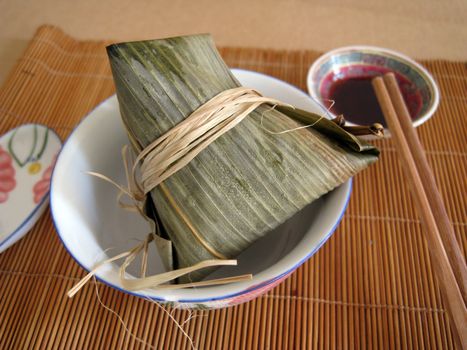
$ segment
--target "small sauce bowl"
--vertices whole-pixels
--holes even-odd
[[[318,58],[310,67],[307,78],[307,83],[309,94],[329,109],[332,114],[337,115],[343,114],[347,125],[370,125],[374,123],[380,123],[386,125],[370,83],[372,78],[390,72],[395,74],[412,118],[414,127],[418,127],[432,116],[439,104],[439,89],[430,73],[422,66],[403,54],[387,49],[369,46],[350,46],[333,50]]]

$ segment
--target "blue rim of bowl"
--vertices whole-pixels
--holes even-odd
[[[126,290],[102,278],[95,274],[96,279],[101,282],[120,291],[134,296],[151,299],[153,301],[164,303],[184,303],[188,304],[205,303],[217,301],[227,300],[238,296],[247,294],[271,284],[295,270],[316,253],[335,231],[342,219],[348,206],[353,186],[353,178],[346,181],[350,184],[345,195],[345,202],[337,219],[331,229],[325,234],[312,251],[300,260],[292,267],[284,272],[270,279],[260,283],[242,291],[217,297],[201,299],[184,299],[172,300],[151,296],[144,293],[139,293]],[[50,196],[50,202],[52,221],[60,240],[67,251],[84,271],[90,272],[91,269],[85,266],[79,261],[66,244],[61,234],[55,219],[54,210],[53,192],[54,188],[55,166],[51,177]],[[232,72],[241,71],[255,74],[272,79],[288,86],[325,109],[318,101],[298,88],[291,84],[274,77],[258,72],[236,68],[232,68]],[[61,154],[69,140],[80,126],[87,118],[88,116],[114,96],[114,94],[104,100],[100,103],[78,123],[63,144],[59,154],[57,155],[56,166],[60,160]]]
[[[320,101],[313,88],[314,83],[312,75],[320,68],[324,61],[330,58],[334,55],[354,51],[370,53],[382,53],[393,58],[409,65],[423,77],[432,93],[433,97],[433,102],[424,115],[413,121],[413,126],[417,127],[424,123],[431,118],[439,106],[440,94],[439,88],[435,80],[429,71],[420,64],[408,56],[393,50],[376,46],[362,45],[356,45],[352,46],[347,46],[334,49],[325,53],[316,59],[309,68],[307,75],[307,89],[310,96],[315,100]],[[355,125],[354,123],[348,122],[349,125]]]
[[[48,203],[46,203],[49,199],[50,189],[49,189],[38,204],[37,204],[33,210],[15,230],[6,237],[0,242],[0,249],[12,239],[13,239],[16,234],[25,226],[29,223],[29,221]],[[31,125],[38,125],[46,128],[51,131],[57,138],[61,142],[61,147],[59,153],[60,155],[61,150],[64,145],[64,143],[56,132],[51,128],[43,124],[39,123],[25,123],[27,124],[22,124],[13,129],[9,130],[7,133],[24,126]]]

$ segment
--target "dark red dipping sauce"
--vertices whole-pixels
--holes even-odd
[[[367,76],[363,77],[347,77],[343,79],[339,79],[332,82],[329,91],[329,100],[335,101],[331,111],[336,115],[342,114],[347,121],[360,125],[370,125],[374,123],[380,123],[386,127],[386,123],[371,84],[372,76]],[[420,95],[413,89],[413,84],[404,77],[398,75],[398,82],[412,118],[413,119],[417,117],[422,105],[422,100]]]

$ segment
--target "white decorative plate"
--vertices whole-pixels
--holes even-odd
[[[61,142],[57,135],[50,129],[42,125],[34,124],[24,124],[12,130],[0,137],[0,252],[5,250],[25,235],[36,222],[47,206],[49,198],[48,194],[53,165],[61,146]]]

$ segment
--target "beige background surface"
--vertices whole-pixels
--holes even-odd
[[[401,51],[415,58],[443,58],[461,60],[467,59],[467,0],[346,0],[290,0],[251,1],[243,0],[231,1],[197,0],[185,1],[179,0],[163,1],[85,0],[79,1],[61,0],[0,0],[0,83],[4,79],[38,26],[45,23],[57,25],[73,36],[84,39],[108,39],[125,40],[162,37],[199,32],[211,32],[219,46],[261,47],[283,49],[312,49],[325,51],[342,45],[361,44],[377,45]]]

